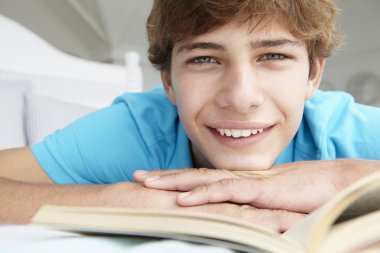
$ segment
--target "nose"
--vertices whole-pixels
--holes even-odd
[[[216,101],[218,106],[227,109],[232,110],[236,112],[245,113],[259,106],[263,103],[265,99],[264,92],[264,88],[259,77],[259,74],[255,72],[251,65],[247,64],[236,64],[227,70],[226,70],[225,74],[222,79],[220,89]]]

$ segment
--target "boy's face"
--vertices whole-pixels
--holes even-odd
[[[177,105],[182,124],[192,143],[193,153],[197,166],[206,166],[205,161],[209,161],[215,168],[231,170],[257,170],[268,169],[294,136],[299,126],[303,113],[304,102],[312,96],[319,83],[325,60],[318,60],[316,75],[309,77],[309,62],[306,47],[285,28],[277,24],[250,31],[249,25],[233,21],[225,25],[198,36],[188,38],[175,44],[173,48],[170,73],[162,72],[162,77],[169,99]]]

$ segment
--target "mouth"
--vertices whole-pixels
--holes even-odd
[[[263,128],[251,129],[231,129],[218,128],[214,129],[222,136],[225,136],[235,138],[245,138],[249,137],[253,135],[258,135],[263,133],[264,131],[264,129]]]
[[[222,144],[227,146],[231,148],[240,148],[251,147],[257,144],[267,137],[270,133],[274,126],[275,125],[266,126],[261,128],[238,128],[240,129],[234,128],[220,128],[208,127],[213,136]]]

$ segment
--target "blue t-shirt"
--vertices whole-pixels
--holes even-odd
[[[44,141],[31,146],[33,153],[48,175],[58,184],[97,184],[114,183],[124,181],[133,181],[133,172],[138,169],[148,170],[159,169],[189,168],[193,166],[189,141],[179,119],[177,109],[167,98],[162,88],[157,88],[151,91],[142,93],[127,93],[117,98],[111,106],[97,111],[88,115],[47,137]],[[348,94],[341,92],[327,92],[317,91],[311,100],[305,103],[305,110],[299,130],[293,139],[276,160],[274,164],[310,160],[326,160],[340,158],[380,159],[380,108],[366,106],[354,103],[353,98]]]

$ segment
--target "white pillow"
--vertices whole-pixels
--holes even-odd
[[[5,149],[26,146],[26,138],[24,130],[24,117],[25,95],[27,91],[28,87],[28,83],[24,82],[4,81],[0,83],[0,150]]]
[[[0,90],[6,89],[10,89],[15,90],[22,93],[24,95],[28,92],[29,92],[31,88],[31,84],[29,81],[25,80],[2,80],[0,77]]]
[[[53,98],[70,103],[77,104],[81,104],[90,107],[98,108],[110,105],[115,98],[126,91],[126,86],[122,83],[107,83],[82,80],[76,80],[63,77],[59,77],[45,76],[33,74],[13,72],[0,69],[0,82],[5,81],[28,81],[30,85],[29,93],[38,96],[50,97]]]
[[[82,105],[69,103],[52,98],[42,96],[28,95],[26,101],[26,121],[27,143],[29,145],[34,144],[42,140],[47,136],[64,127],[73,121],[95,110],[96,109]]]

